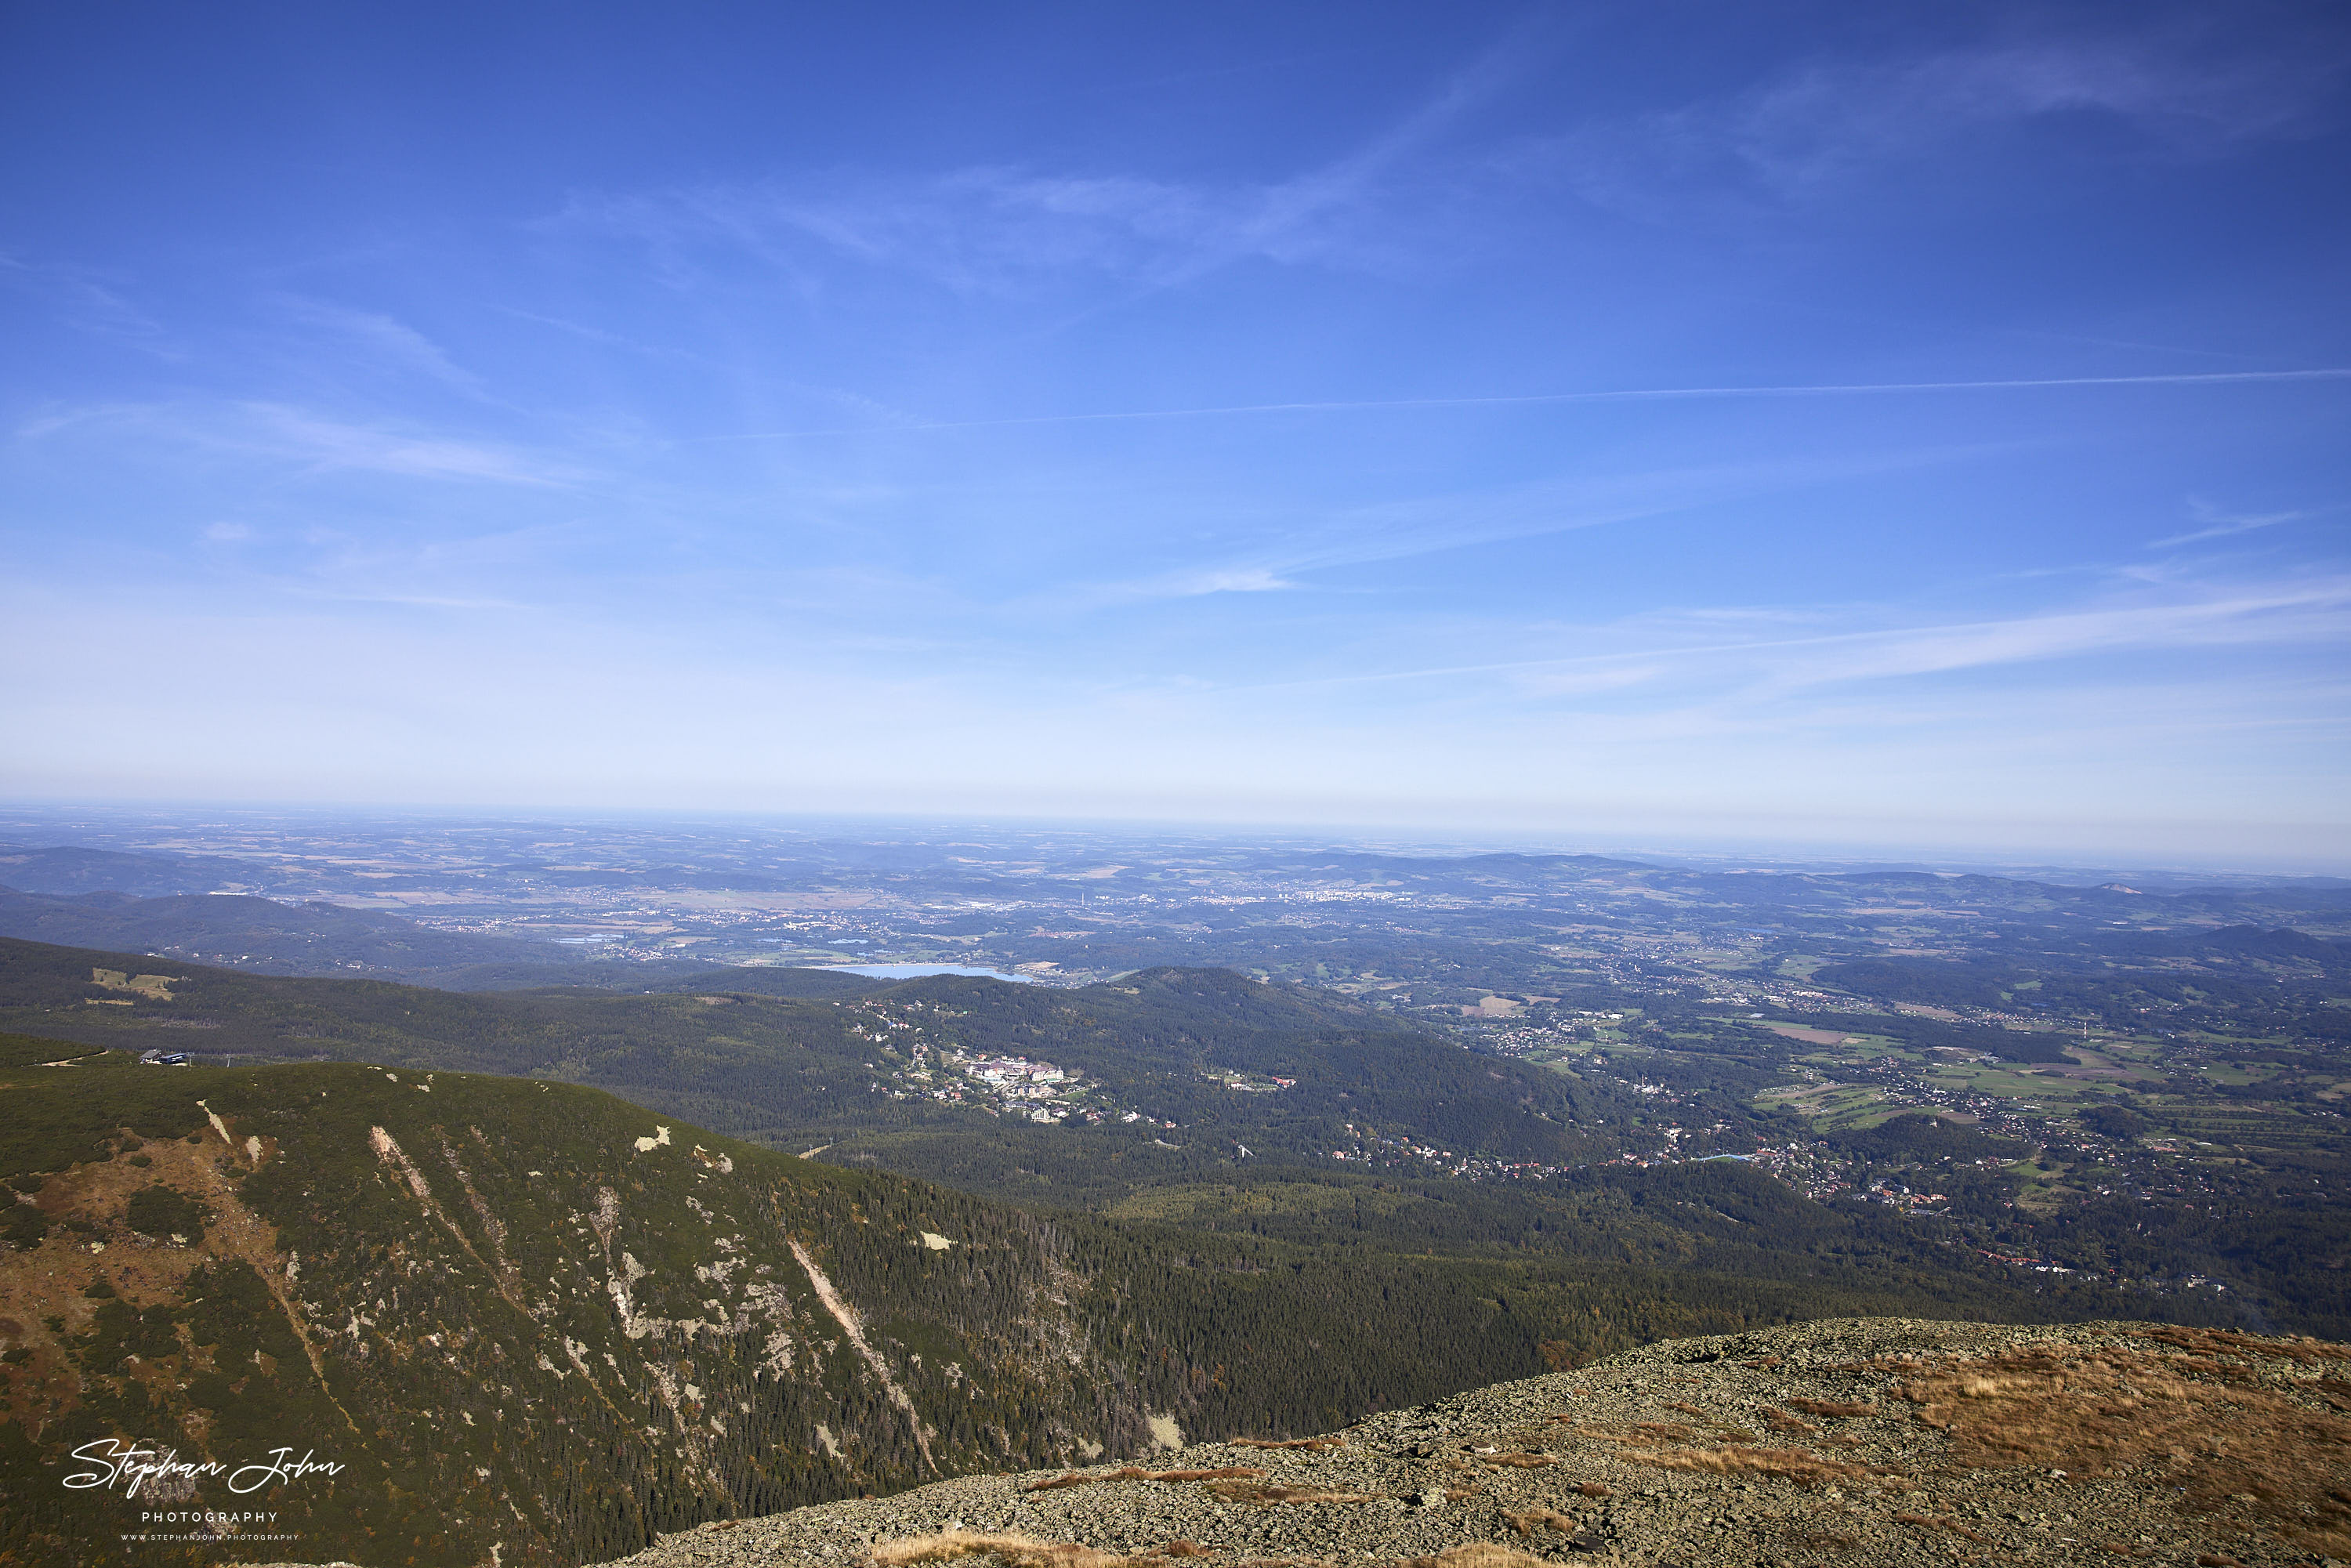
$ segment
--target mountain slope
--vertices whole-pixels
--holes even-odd
[[[350,1467],[329,1491],[289,1482],[265,1494],[307,1531],[401,1542],[423,1562],[565,1561],[663,1524],[891,1485],[1019,1453],[1069,1450],[1081,1429],[1125,1450],[1144,1429],[1141,1396],[1093,1352],[1057,1283],[1065,1269],[1046,1227],[953,1195],[789,1160],[671,1124],[602,1094],[549,1084],[336,1065],[201,1073],[116,1067],[103,1058],[77,1067],[16,1069],[5,1141],[16,1195],[0,1279],[0,1331],[12,1340],[6,1450],[13,1494],[47,1503],[10,1516],[17,1544],[96,1536],[106,1514],[57,1490],[57,1459],[84,1444],[135,1436],[241,1460],[292,1441]]]
[[[1433,1258],[1039,1216],[893,1176],[831,1167],[732,1140],[571,1084],[347,1063],[162,1070],[57,1040],[0,1036],[0,1172],[12,1197],[0,1222],[1,1561],[210,1561],[207,1552],[119,1540],[143,1506],[254,1507],[335,1555],[432,1563],[565,1563],[632,1551],[664,1529],[911,1485],[938,1475],[1144,1453],[1173,1429],[1219,1436],[1307,1430],[1667,1334],[1936,1304],[2031,1317],[2064,1306],[2000,1288],[1938,1299],[1949,1282],[1848,1270],[1771,1280],[1585,1260]],[[221,1475],[67,1490],[59,1482],[134,1443],[235,1469],[283,1447],[346,1467],[331,1486],[297,1476],[232,1499]]]

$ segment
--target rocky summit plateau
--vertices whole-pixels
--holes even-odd
[[[1660,1342],[1571,1371],[1491,1386],[1309,1438],[1238,1440],[1171,1448],[1148,1462],[946,1479],[886,1498],[838,1501],[667,1535],[624,1568],[754,1568],[791,1563],[887,1568],[967,1559],[973,1568],[1099,1568],[1197,1558],[1207,1564],[1373,1563],[1426,1568],[1507,1568],[1537,1561],[1725,1568],[1940,1563],[2316,1564],[2351,1560],[2351,1345],[2141,1322],[2023,1327],[1892,1319],[1844,1319],[1732,1335]]]

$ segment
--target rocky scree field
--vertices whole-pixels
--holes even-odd
[[[2131,1322],[2028,1329],[1892,1319],[1851,1319],[1649,1345],[1573,1372],[1489,1387],[1311,1438],[1198,1444],[1142,1463],[976,1478],[926,1486],[888,1500],[840,1502],[677,1534],[625,1562],[625,1568],[762,1568],[788,1564],[886,1567],[958,1561],[977,1568],[1150,1568],[1178,1558],[1254,1568],[1343,1563],[1416,1568],[1523,1568],[1536,1562],[1859,1568],[1938,1563],[2313,1564],[2351,1559],[2351,1346]]]

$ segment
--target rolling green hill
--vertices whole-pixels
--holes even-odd
[[[269,977],[129,955],[0,939],[0,1027],[136,1050],[157,1048],[268,1059],[363,1059],[389,1065],[508,1073],[597,1085],[720,1131],[788,1148],[888,1134],[902,1169],[958,1173],[957,1184],[1039,1196],[1020,1173],[1051,1164],[1089,1178],[1041,1195],[1067,1206],[1105,1199],[1135,1182],[1218,1169],[1238,1159],[1307,1157],[1345,1140],[1350,1124],[1396,1138],[1499,1159],[1562,1160],[1605,1151],[1603,1130],[1627,1112],[1554,1071],[1483,1056],[1324,992],[1259,984],[1224,971],[1162,969],[1072,991],[945,975],[844,998],[768,996],[747,990],[648,995],[569,989],[462,994],[373,981]],[[1053,1103],[1068,1113],[1050,1128],[1000,1094],[944,1099],[936,1070],[946,1054],[1052,1063],[1082,1086]]]

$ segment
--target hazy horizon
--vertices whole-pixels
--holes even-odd
[[[2007,840],[1904,841],[1788,831],[1777,835],[1684,826],[1680,831],[1593,828],[1551,831],[1397,821],[1314,821],[1272,819],[835,810],[678,810],[588,804],[107,800],[0,800],[0,841],[53,837],[61,845],[144,831],[195,834],[213,829],[283,830],[308,822],[389,832],[403,822],[432,825],[736,828],[802,838],[929,840],[953,834],[993,832],[1143,844],[1195,841],[1303,846],[1433,857],[1491,853],[1587,855],[1769,869],[1920,868],[2030,878],[2136,874],[2184,878],[2323,879],[2351,875],[2351,860],[2305,854],[2134,852],[2128,847],[2069,854],[2064,845]]]

